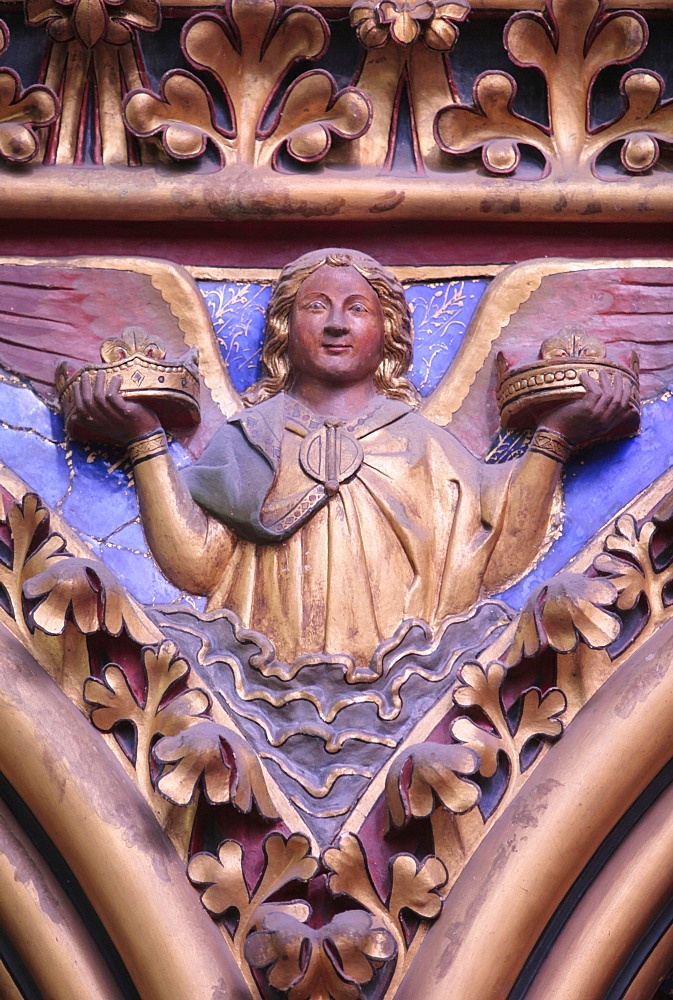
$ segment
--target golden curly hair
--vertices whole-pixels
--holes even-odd
[[[290,315],[298,289],[304,280],[321,266],[354,267],[374,289],[380,301],[384,318],[384,356],[373,378],[376,391],[391,398],[400,400],[415,408],[419,401],[419,395],[407,375],[412,360],[413,340],[413,326],[410,310],[400,282],[372,257],[354,250],[337,248],[331,248],[306,253],[286,266],[280,274],[267,308],[262,361],[265,375],[243,395],[245,405],[258,403],[290,388],[294,379],[287,353]]]

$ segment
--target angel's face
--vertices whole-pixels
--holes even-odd
[[[356,269],[350,266],[323,265],[301,282],[289,318],[288,358],[295,378],[308,377],[322,383],[348,385],[371,381],[384,355],[384,317],[380,301],[374,289]]]

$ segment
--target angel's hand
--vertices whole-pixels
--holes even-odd
[[[582,445],[601,438],[625,420],[633,408],[630,382],[619,373],[615,373],[613,383],[606,372],[601,372],[597,382],[585,372],[579,377],[586,391],[583,396],[561,405],[543,416],[541,425],[550,430],[561,433],[575,445]]]
[[[136,438],[160,429],[161,425],[155,413],[148,407],[135,401],[124,398],[120,391],[121,380],[119,376],[114,376],[106,387],[105,370],[98,370],[94,382],[86,372],[73,386],[74,405],[68,421],[68,426],[85,423],[94,437],[98,432],[102,439],[124,445]]]

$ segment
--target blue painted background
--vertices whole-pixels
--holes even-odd
[[[151,604],[183,599],[200,608],[204,601],[180,593],[160,574],[148,553],[140,524],[129,468],[120,451],[67,441],[60,416],[49,409],[19,377],[0,371],[0,459],[56,509],[141,601]],[[519,608],[532,588],[556,572],[624,505],[673,464],[673,437],[668,430],[673,419],[673,400],[668,394],[644,406],[642,433],[636,438],[585,451],[569,467],[565,476],[565,521],[562,535],[527,579],[502,595],[512,605]],[[412,379],[424,396],[432,391],[448,368],[487,283],[482,279],[409,286],[407,292],[414,316],[416,336]],[[242,391],[260,376],[259,360],[264,311],[270,293],[269,286],[248,283],[228,284],[205,282],[200,286],[212,318],[215,333],[237,390]],[[190,457],[177,441],[169,444],[178,467],[188,462]]]

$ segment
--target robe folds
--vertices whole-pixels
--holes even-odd
[[[291,663],[303,656],[345,654],[357,664],[367,665],[380,642],[393,634],[403,621],[416,618],[433,625],[448,615],[466,611],[481,595],[483,578],[502,531],[510,479],[517,462],[487,466],[466,450],[449,431],[434,424],[403,403],[378,395],[366,413],[343,424],[361,448],[359,469],[334,489],[309,474],[299,452],[306,437],[319,432],[326,421],[286,394],[280,394],[233,417],[216,434],[198,461],[183,473],[194,500],[233,533],[232,553],[207,604],[209,609],[226,607],[236,612],[244,626],[264,633],[273,641],[278,659]]]

